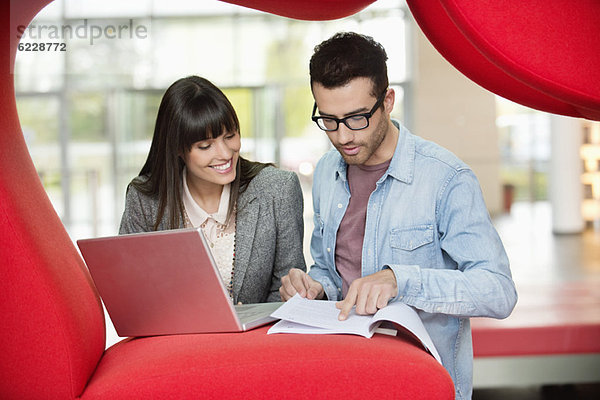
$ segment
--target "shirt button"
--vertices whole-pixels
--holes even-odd
[[[341,203],[338,203],[337,207],[340,208],[342,208],[343,207]]]
[[[327,252],[330,253],[331,251],[331,249],[329,248],[327,248]]]

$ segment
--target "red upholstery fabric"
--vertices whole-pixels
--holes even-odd
[[[119,398],[123,392],[136,398],[206,399],[215,398],[273,399],[283,398],[298,399],[333,398],[364,399],[454,399],[453,383],[444,368],[431,356],[412,343],[402,338],[379,335],[369,339],[353,335],[266,335],[267,327],[239,334],[189,335],[142,338],[119,343],[107,351],[81,399],[106,399]]]
[[[573,115],[577,114],[576,110],[571,106],[560,100],[551,97],[509,76],[500,68],[481,54],[469,41],[452,21],[448,19],[446,12],[441,3],[437,1],[429,2],[415,1],[408,3],[413,14],[420,27],[434,47],[453,65],[472,80],[488,90],[526,106],[560,114]]]
[[[319,21],[320,20],[330,20],[342,18],[354,14],[358,12],[376,0],[274,0],[220,0],[222,1],[243,6],[294,19]]]
[[[82,262],[47,197],[34,168],[20,129],[16,108],[8,38],[16,43],[16,30],[10,29],[8,2],[2,2],[2,22],[0,26],[0,37],[4,38],[0,59],[0,236],[0,315],[2,319],[0,331],[0,398],[72,398],[80,394],[103,353],[105,342],[104,318],[99,300],[90,283]],[[39,1],[13,2],[13,23],[26,25],[45,2]]]
[[[480,1],[456,0],[425,1],[408,0],[411,11],[425,34],[435,47],[447,60],[468,77],[485,88],[501,96],[536,109],[564,115],[600,120],[600,37],[600,3],[596,0],[584,0],[580,1],[560,0],[553,1],[537,0],[524,3],[517,0],[500,2],[491,0]]]
[[[519,301],[511,316],[504,320],[480,319],[472,319],[472,334],[475,357],[538,355],[596,353],[600,353],[600,282],[585,281],[555,284],[520,285],[518,289],[519,293]]]

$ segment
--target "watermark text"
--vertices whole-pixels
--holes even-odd
[[[69,39],[86,39],[92,45],[99,40],[104,39],[146,39],[148,36],[148,28],[142,24],[134,24],[133,18],[125,23],[111,24],[90,24],[88,20],[84,19],[81,23],[75,25],[69,24],[58,25],[52,24],[32,24],[28,26],[21,25],[17,26],[17,39],[63,41]]]

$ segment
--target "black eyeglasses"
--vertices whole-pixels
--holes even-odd
[[[315,115],[317,108],[316,101],[314,105],[311,118],[317,125],[321,129],[325,131],[335,131],[339,128],[339,124],[343,123],[351,130],[361,130],[367,128],[369,125],[369,120],[376,111],[381,105],[387,92],[387,88],[380,96],[371,110],[367,113],[356,114],[340,119],[332,117],[316,116]]]

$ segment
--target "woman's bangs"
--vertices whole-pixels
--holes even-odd
[[[217,138],[226,132],[231,132],[238,131],[239,129],[234,111],[223,105],[208,99],[197,99],[192,105],[182,112],[182,117],[180,123],[180,130],[181,138],[185,148],[189,150],[194,143],[205,140]]]

